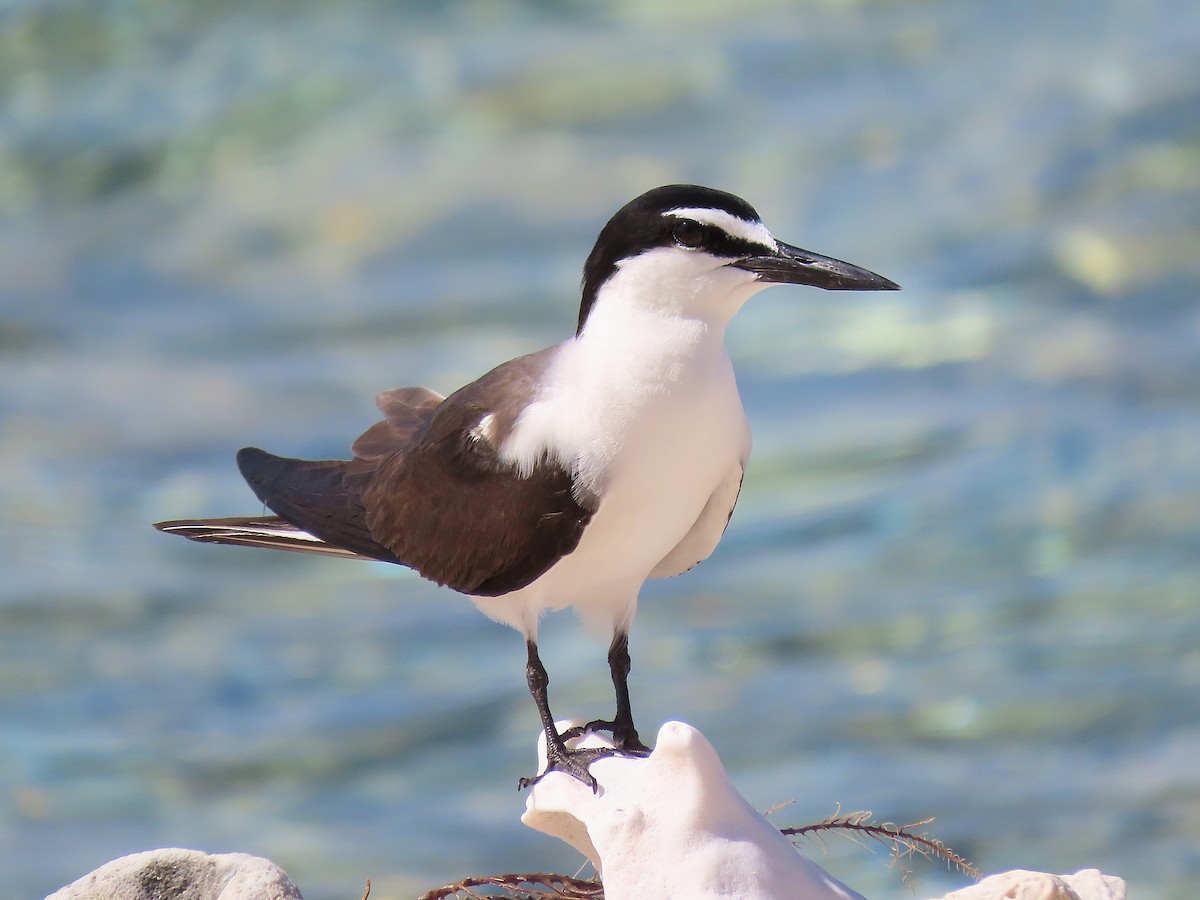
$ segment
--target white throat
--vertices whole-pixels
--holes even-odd
[[[660,247],[620,262],[613,274],[602,286],[585,325],[585,334],[597,317],[624,317],[640,310],[703,321],[722,330],[750,297],[767,286],[750,273],[728,265],[731,260],[723,260],[701,252],[689,251],[674,247]]]
[[[537,400],[526,409],[501,451],[504,458],[526,474],[548,457],[570,469],[575,477],[577,493],[602,495],[614,472],[631,463],[621,455],[640,446],[641,436],[653,431],[657,442],[676,439],[681,453],[693,452],[710,428],[727,428],[739,434],[745,423],[723,339],[726,324],[746,300],[763,287],[748,274],[722,265],[712,266],[713,258],[673,250],[653,251],[623,263],[603,287],[580,335],[560,344]],[[678,427],[667,436],[653,421],[672,420]],[[700,428],[701,435],[691,434],[693,424]]]

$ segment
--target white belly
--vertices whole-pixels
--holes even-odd
[[[652,570],[688,534],[709,499],[730,471],[748,456],[750,436],[729,362],[719,344],[719,352],[692,360],[675,381],[657,391],[624,393],[639,402],[609,403],[593,407],[590,419],[592,457],[585,452],[576,462],[590,478],[601,502],[575,551],[561,560],[530,586],[500,598],[472,598],[483,612],[530,635],[536,634],[537,620],[544,610],[574,606],[583,619],[603,633],[627,629],[635,611],[638,591]],[[559,411],[555,424],[583,434],[582,408],[576,403]]]
[[[689,532],[715,489],[747,452],[748,434],[744,416],[735,392],[731,395],[710,394],[692,398],[686,403],[652,405],[637,429],[631,432],[612,465],[610,478],[599,508],[576,551],[560,565],[568,570],[576,559],[594,559],[614,575],[644,581],[648,574]]]

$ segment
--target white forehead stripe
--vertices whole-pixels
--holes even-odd
[[[773,251],[778,249],[778,243],[761,222],[744,220],[724,210],[709,208],[680,208],[666,211],[662,215],[689,219],[718,227],[733,237],[763,245]]]

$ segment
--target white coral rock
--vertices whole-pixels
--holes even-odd
[[[531,788],[523,823],[562,839],[587,856],[602,874],[606,900],[653,897],[686,897],[690,900],[737,897],[741,900],[860,900],[864,899],[804,856],[735,790],[711,744],[696,729],[679,722],[667,722],[659,731],[653,753],[647,758],[609,757],[590,766],[601,787],[597,794],[572,777],[554,771]],[[578,742],[582,746],[611,746],[609,739],[591,734]],[[545,740],[539,741],[539,766],[545,767]]]

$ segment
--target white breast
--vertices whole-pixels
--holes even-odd
[[[730,469],[748,456],[750,437],[730,363],[723,345],[723,324],[647,312],[590,321],[586,340],[566,341],[547,375],[547,386],[538,401],[525,411],[502,449],[503,456],[526,472],[548,455],[572,470],[581,495],[599,497],[599,507],[577,548],[529,587],[499,599],[476,601],[485,612],[529,633],[542,609],[575,605],[582,617],[606,628],[629,623],[639,587],[658,563],[684,538]]]

